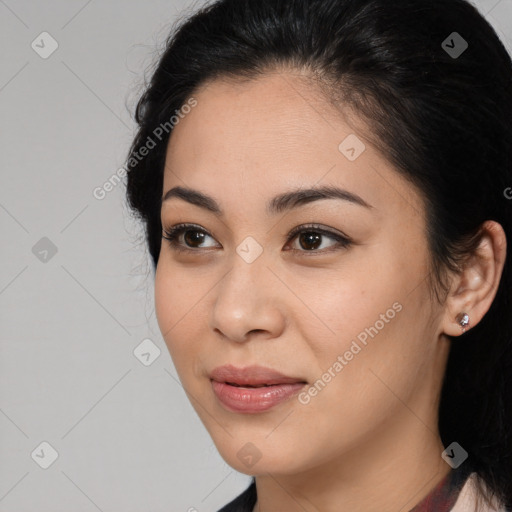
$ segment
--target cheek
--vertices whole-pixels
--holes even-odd
[[[402,332],[405,326],[417,333],[422,329],[422,323],[428,310],[425,306],[430,300],[425,279],[428,272],[426,253],[419,248],[414,251],[407,246],[406,240],[398,237],[395,232],[395,238],[388,236],[388,240],[378,242],[354,252],[338,272],[322,276],[322,280],[315,283],[315,293],[311,302],[312,307],[323,324],[318,332],[324,339],[314,346],[320,352],[331,349],[337,352],[349,350],[353,340],[357,340],[363,345],[375,341],[374,345],[386,345],[397,350],[404,336],[412,336],[414,332]],[[303,283],[300,293],[305,294],[307,283]],[[396,247],[408,247],[403,251],[397,251]],[[319,337],[307,337],[313,341]]]
[[[318,453],[328,458],[336,451],[342,453],[357,447],[365,439],[370,440],[387,420],[402,418],[409,413],[403,402],[409,403],[409,398],[418,385],[418,378],[422,364],[421,359],[413,347],[401,348],[405,341],[404,336],[404,308],[376,334],[369,328],[370,335],[365,330],[365,321],[361,323],[361,332],[368,334],[365,345],[357,336],[340,336],[339,341],[322,350],[316,359],[319,371],[313,375],[294,416],[294,421],[302,425],[304,439],[314,439],[311,457]]]
[[[300,322],[303,339],[308,340],[309,359],[315,362],[310,374],[310,379],[318,384],[319,390],[310,401],[327,406],[329,402],[340,406],[351,408],[356,416],[371,416],[373,411],[380,410],[381,404],[396,400],[389,388],[393,390],[405,390],[413,386],[419,373],[428,360],[428,345],[423,338],[428,324],[428,309],[425,305],[429,299],[426,283],[415,283],[421,275],[416,264],[410,262],[406,265],[391,254],[386,258],[381,250],[379,260],[360,262],[361,268],[352,267],[346,272],[318,282],[314,294],[308,304],[315,313],[315,317],[309,315]]]
[[[362,344],[373,335],[389,330],[389,325],[396,322],[395,318],[400,314],[396,309],[401,309],[400,300],[404,295],[400,290],[403,277],[395,276],[389,268],[393,266],[391,261],[373,261],[371,255],[363,255],[359,257],[355,256],[336,272],[322,272],[314,276],[296,274],[293,279],[294,291],[308,309],[304,315],[296,315],[304,338],[317,358],[325,365],[329,359],[350,349],[351,343],[356,337]]]
[[[159,261],[155,276],[155,312],[160,330],[163,338],[175,363],[178,362],[184,351],[193,352],[198,336],[195,336],[194,330],[199,325],[197,313],[202,305],[197,301],[205,294],[201,290],[200,279],[197,283],[189,272],[177,270],[177,266],[171,266]]]
[[[167,340],[177,317],[176,304],[179,302],[176,300],[177,292],[176,284],[166,267],[162,262],[162,256],[161,254],[157,267],[155,275],[155,286],[154,290],[155,308],[155,312],[160,330],[165,341]]]

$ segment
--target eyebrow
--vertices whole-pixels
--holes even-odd
[[[270,200],[267,204],[267,213],[270,215],[275,215],[315,201],[326,199],[337,199],[342,200],[370,209],[375,208],[356,194],[334,186],[322,186],[308,189],[290,191],[281,194]],[[199,191],[183,187],[178,186],[167,191],[162,199],[162,204],[172,198],[179,198],[189,203],[209,211],[220,217],[224,216],[224,212],[218,203],[211,197]]]

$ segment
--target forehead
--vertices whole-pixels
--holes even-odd
[[[419,198],[409,183],[403,179],[365,137],[368,129],[352,111],[335,109],[325,98],[319,89],[294,73],[274,72],[250,81],[214,80],[199,88],[193,95],[198,104],[174,128],[168,144],[163,194],[173,186],[185,186],[213,194],[222,202],[238,207],[242,200],[248,204],[290,189],[332,184],[353,191],[378,208],[387,203],[388,210],[394,202],[419,203]],[[356,148],[355,159],[348,159],[346,151],[349,145]]]
[[[266,152],[282,153],[284,157],[291,157],[290,153],[312,151],[320,138],[325,138],[325,148],[331,142],[335,144],[333,149],[337,151],[336,141],[346,133],[353,131],[323,98],[319,90],[297,75],[283,72],[274,72],[249,81],[241,81],[222,79],[212,81],[199,88],[194,95],[198,103],[191,113],[176,127],[169,144],[169,152],[179,151],[186,137],[189,151],[193,146],[196,157],[203,153],[230,154],[230,159],[250,156],[253,164],[264,158]],[[193,137],[189,137],[191,131],[195,132]],[[261,151],[262,147],[266,148],[265,152]]]

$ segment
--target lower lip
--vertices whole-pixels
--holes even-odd
[[[281,384],[266,387],[252,388],[239,387],[212,380],[212,387],[215,394],[223,406],[231,412],[248,413],[257,413],[266,411],[295,395],[307,384],[303,383]]]

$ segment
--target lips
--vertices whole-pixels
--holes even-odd
[[[274,370],[259,366],[250,366],[243,368],[238,368],[230,365],[215,368],[211,373],[210,378],[213,392],[222,406],[230,412],[249,414],[263,413],[285,402],[289,402],[290,398],[298,393],[307,383],[303,379],[286,376]]]
[[[210,378],[215,381],[228,384],[239,387],[251,387],[253,388],[285,384],[307,383],[304,379],[286,376],[272,369],[256,365],[239,368],[232,365],[226,365],[216,368],[210,373]]]

